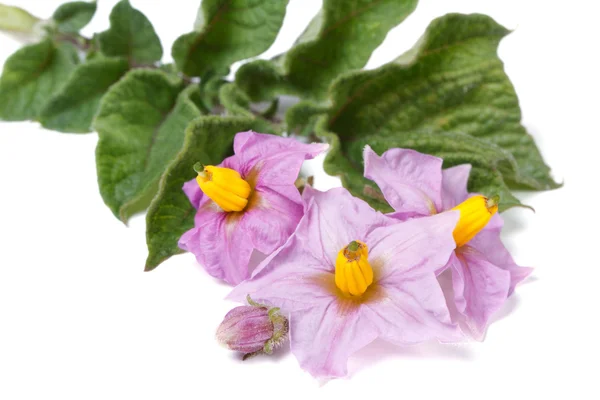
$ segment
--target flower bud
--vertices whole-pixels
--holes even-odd
[[[288,322],[286,318],[279,314],[279,308],[271,308],[255,303],[248,296],[247,300],[250,305],[237,307],[228,312],[217,330],[216,337],[219,342],[232,350],[245,353],[244,359],[262,353],[271,354],[273,349],[285,341],[288,330]]]

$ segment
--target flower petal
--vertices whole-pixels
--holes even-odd
[[[273,307],[279,307],[286,312],[291,312],[327,302],[335,297],[331,289],[334,284],[334,275],[328,271],[330,267],[299,248],[300,241],[296,237],[291,237],[286,244],[267,257],[257,268],[251,278],[237,285],[227,297],[226,299],[243,302],[248,294],[257,302]]]
[[[378,335],[376,328],[361,314],[361,307],[342,301],[336,300],[307,309],[296,311],[290,318],[290,336],[291,350],[298,360],[301,367],[316,377],[341,377],[347,375],[347,361],[350,355],[373,341]]]
[[[382,284],[381,299],[364,305],[369,312],[364,313],[378,329],[382,338],[397,345],[414,344],[434,339],[444,342],[460,341],[463,337],[457,325],[452,323],[444,295],[434,274],[429,273],[399,282],[389,282]]]
[[[503,220],[499,214],[496,214],[484,229],[480,232],[469,242],[469,246],[477,250],[484,255],[492,263],[498,267],[510,272],[511,278],[510,288],[508,294],[510,296],[517,285],[533,272],[533,268],[527,267],[521,267],[515,263],[512,257],[502,242],[500,235],[503,224]]]
[[[202,201],[203,194],[195,178],[191,180],[186,182],[185,182],[183,186],[183,190],[190,202],[194,207],[194,208],[198,209],[201,199]]]
[[[264,187],[256,189],[255,195],[259,196],[260,200],[256,206],[246,211],[243,219],[241,222],[241,228],[245,230],[253,244],[254,248],[265,254],[269,254],[285,243],[285,242],[294,231],[303,214],[303,207],[300,195],[296,187],[292,185],[288,186],[278,186],[270,188]]]
[[[308,186],[304,188],[303,197],[304,201],[313,203],[311,207],[313,211],[310,219],[311,233],[311,242],[310,247],[317,247],[316,240],[320,241],[318,247],[323,248],[323,256],[331,260],[332,269],[335,264],[335,259],[339,251],[355,239],[365,242],[373,230],[383,226],[396,225],[398,221],[386,216],[370,207],[367,203],[353,196],[345,188],[335,188],[328,191],[322,192]]]
[[[455,244],[452,233],[459,217],[458,212],[451,211],[428,217],[413,219],[374,230],[366,242],[371,248],[369,259],[375,273],[376,285],[380,287],[381,294],[374,296],[374,301],[366,303],[365,307],[369,310],[368,317],[378,328],[383,338],[397,344],[412,344],[435,338],[442,341],[456,341],[462,337],[457,326],[452,324],[443,293],[434,274],[446,265],[455,248]]]
[[[507,299],[510,285],[510,273],[489,262],[483,254],[467,245],[462,247],[451,259],[450,263],[452,266],[454,295],[457,306],[457,311],[463,315],[473,337],[477,340],[482,340],[492,315],[500,309]]]
[[[238,227],[240,218],[239,213],[227,213],[223,211],[209,201],[201,202],[195,218],[195,227],[184,234],[179,241],[179,247],[194,254],[199,262],[210,275],[235,285],[247,278],[248,272],[248,264],[253,250],[252,243],[248,238],[246,232]]]
[[[382,191],[386,199],[396,212],[395,217],[402,219],[417,216],[424,216],[434,214],[442,210],[441,192],[442,182],[442,159],[407,149],[391,149],[387,151],[380,157],[367,145],[364,150],[365,177],[374,181]]]
[[[412,219],[388,226],[375,229],[371,234],[366,242],[370,249],[369,258],[377,279],[383,283],[389,280],[391,284],[408,279],[412,276],[436,272],[446,264],[456,246],[452,234],[459,217],[459,211],[449,211],[434,216]]]
[[[254,167],[260,169],[257,186],[268,186],[284,184],[293,184],[297,178],[301,165],[304,160],[313,158],[328,148],[328,144],[306,144],[292,138],[286,138],[269,134],[262,134],[250,131],[237,134],[234,140],[234,148],[235,156],[238,160],[243,170],[238,170],[243,176],[247,176]]]
[[[469,194],[467,190],[467,185],[471,168],[471,164],[465,164],[442,170],[442,201],[444,210],[449,210],[462,202],[468,198]]]

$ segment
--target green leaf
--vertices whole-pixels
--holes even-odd
[[[279,105],[279,100],[280,99],[277,98],[273,99],[265,110],[260,112],[260,114],[263,118],[268,119],[276,118],[279,109],[280,103]]]
[[[62,87],[70,74],[79,62],[76,50],[71,44],[57,44],[48,38],[42,42],[21,48],[7,59],[0,80],[0,119],[12,121],[18,121],[36,119],[41,110],[53,94]]]
[[[100,192],[105,202],[116,216],[126,223],[130,216],[146,208],[157,189],[159,179],[166,167],[180,149],[183,142],[185,128],[192,119],[202,114],[195,100],[199,89],[197,85],[192,85],[182,91],[184,86],[181,80],[162,71],[138,69],[130,72],[111,88],[101,101],[100,109],[94,121],[94,128],[98,131],[99,139],[96,151],[96,159]]]
[[[469,186],[468,188],[470,192],[475,192],[484,194],[488,196],[499,195],[500,197],[499,211],[502,212],[513,207],[524,207],[533,210],[531,206],[522,204],[519,199],[515,197],[504,181],[503,175],[499,171],[480,167],[474,166],[471,171],[469,179]]]
[[[309,101],[300,101],[288,109],[285,116],[286,127],[288,133],[292,133],[298,136],[307,136],[313,134],[315,130],[315,125],[321,115],[327,114],[328,110],[326,106]]]
[[[214,71],[229,67],[234,62],[258,55],[268,49],[275,39],[281,27],[288,1],[284,0],[203,0],[195,26],[196,30],[181,36],[173,43],[172,56],[179,69],[188,76],[203,76]]]
[[[52,19],[54,20],[59,31],[66,33],[77,33],[90,22],[96,12],[97,6],[96,0],[92,2],[76,1],[63,4],[54,12]]]
[[[184,145],[174,161],[170,164],[160,180],[159,190],[148,210],[146,218],[146,236],[149,253],[145,267],[146,271],[152,270],[172,255],[182,253],[177,244],[182,234],[194,226],[195,210],[184,193],[182,189],[184,183],[195,178],[197,174],[193,169],[193,165],[198,162],[208,165],[217,165],[225,158],[233,153],[233,140],[236,133],[255,128],[253,120],[245,117],[232,117],[208,116],[193,120],[186,130]]]
[[[172,63],[168,63],[164,64],[162,63],[158,66],[158,70],[159,69],[166,73],[173,75],[177,75],[178,72],[177,71],[174,64]]]
[[[39,119],[45,128],[63,132],[78,133],[90,132],[93,118],[98,110],[101,99],[111,86],[115,83],[127,72],[129,67],[127,61],[121,58],[100,58],[80,65],[74,71],[63,88],[50,99],[41,112]]]
[[[415,134],[427,135],[429,142],[424,151],[443,156],[447,166],[463,162],[473,163],[479,177],[470,180],[471,190],[489,193],[495,189],[505,193],[504,199],[514,203],[516,199],[508,197],[506,188],[524,187],[537,190],[554,188],[558,186],[552,179],[532,138],[520,123],[521,115],[517,97],[497,55],[498,42],[509,32],[488,16],[450,14],[433,21],[415,47],[395,61],[375,70],[350,73],[339,78],[331,88],[332,108],[327,122],[323,124],[322,131],[337,133],[340,138],[339,154],[334,156],[339,164],[349,166],[362,173],[360,145],[370,144],[381,151],[393,147],[419,147],[413,142]],[[449,131],[470,135],[475,146],[493,146],[511,156],[513,161],[494,167],[495,160],[489,152],[481,154],[481,164],[469,158],[479,153],[465,154],[469,148],[467,141],[453,144],[445,138]],[[494,184],[484,182],[483,176],[490,176]],[[485,160],[494,162],[486,166],[482,165]],[[493,178],[488,171],[494,171]]]
[[[362,153],[366,144],[370,145],[379,155],[391,148],[410,148],[423,153],[434,155],[443,159],[445,168],[463,164],[471,164],[472,168],[469,188],[473,191],[482,193],[489,196],[497,194],[501,196],[501,210],[521,204],[512,194],[502,178],[502,172],[510,173],[517,168],[516,162],[511,154],[497,146],[465,134],[449,132],[408,132],[401,135],[392,137],[386,136],[370,136],[356,140],[345,147],[346,153],[342,153],[340,143],[337,137],[332,137],[333,133],[323,135],[332,145],[330,152],[324,164],[325,170],[330,174],[340,176],[345,186],[349,187],[352,193],[368,201],[376,208],[386,212],[391,210],[385,201],[376,184],[364,178],[363,173]]]
[[[40,19],[34,16],[25,10],[17,7],[0,4],[0,30],[21,33],[33,33]]]
[[[233,83],[228,83],[221,86],[219,92],[219,98],[220,102],[227,111],[227,116],[240,116],[249,118],[254,121],[254,125],[259,132],[277,134],[282,134],[282,128],[277,120],[273,119],[269,120],[264,117],[260,112],[252,110],[251,102],[247,95]]]
[[[250,118],[254,118],[254,114],[250,110],[250,106],[251,102],[247,95],[242,91],[233,83],[228,83],[221,86],[219,92],[219,98],[220,102],[227,111],[228,115],[237,116],[244,116]]]
[[[282,93],[293,94],[310,98],[321,99],[325,97],[330,84],[339,74],[352,70],[362,68],[367,62],[372,53],[383,41],[389,30],[403,21],[416,8],[417,0],[324,0],[323,9],[312,21],[292,49],[274,61],[261,60],[243,65],[236,74],[238,85],[249,94],[254,101],[270,99],[273,95]]]
[[[121,0],[112,10],[110,16],[110,29],[97,35],[97,39],[99,43],[102,53],[108,56],[128,58],[130,66],[151,64],[158,61],[162,58],[163,50],[159,39],[151,23],[144,14],[137,10],[132,8],[128,0]]]
[[[219,94],[222,86],[229,83],[227,80],[219,78],[219,79],[215,78],[208,81],[204,83],[200,82],[203,89],[203,96],[205,105],[207,109],[212,110],[216,107],[220,106]]]

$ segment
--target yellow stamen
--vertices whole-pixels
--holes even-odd
[[[460,218],[453,232],[454,239],[458,248],[467,243],[487,225],[493,215],[497,212],[498,208],[499,197],[495,196],[488,198],[484,196],[478,195],[466,200],[452,209],[460,211]]]
[[[365,243],[358,241],[353,241],[338,253],[336,261],[335,272],[335,281],[336,285],[344,294],[356,296],[362,295],[373,282],[373,271],[368,261],[368,249]]]
[[[227,168],[211,166],[206,166],[201,169],[194,167],[198,173],[197,182],[201,190],[205,194],[226,212],[233,212],[242,211],[247,205],[251,190],[249,183],[244,180],[237,171]]]

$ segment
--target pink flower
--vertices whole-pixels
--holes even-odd
[[[464,323],[463,327],[477,340],[482,340],[493,314],[499,310],[514,290],[515,286],[530,274],[533,269],[520,267],[516,264],[500,240],[500,233],[503,223],[502,218],[496,213],[484,228],[464,245],[459,245],[446,266],[437,272],[440,273],[449,267],[452,272],[453,299],[458,314],[453,318]],[[364,151],[365,177],[376,182],[395,212],[389,215],[401,220],[433,215],[453,208],[462,203],[472,195],[466,191],[471,165],[462,165],[442,170],[442,159],[406,149],[392,149],[387,151],[380,157],[367,146]]]
[[[366,203],[352,196],[342,187],[322,193],[308,187],[304,191],[306,211],[296,230],[284,245],[262,262],[251,278],[236,287],[228,297],[241,302],[248,293],[257,301],[278,307],[290,316],[290,333],[291,349],[302,367],[317,377],[338,377],[347,374],[347,360],[349,356],[378,337],[396,344],[413,344],[432,339],[447,341],[457,340],[461,335],[457,326],[452,324],[443,294],[434,272],[446,264],[455,247],[452,233],[458,218],[458,213],[446,213],[428,218],[417,219],[401,223],[374,210]]]
[[[249,131],[236,134],[234,141],[234,155],[226,159],[218,166],[205,166],[204,170],[200,169],[198,178],[186,183],[183,189],[192,203],[197,209],[194,228],[185,233],[180,239],[179,246],[184,250],[192,252],[208,273],[231,284],[237,284],[248,277],[248,265],[252,252],[256,250],[267,255],[282,245],[293,232],[303,214],[303,208],[301,196],[294,184],[303,161],[312,158],[327,149],[327,144],[304,144],[292,139]]]

